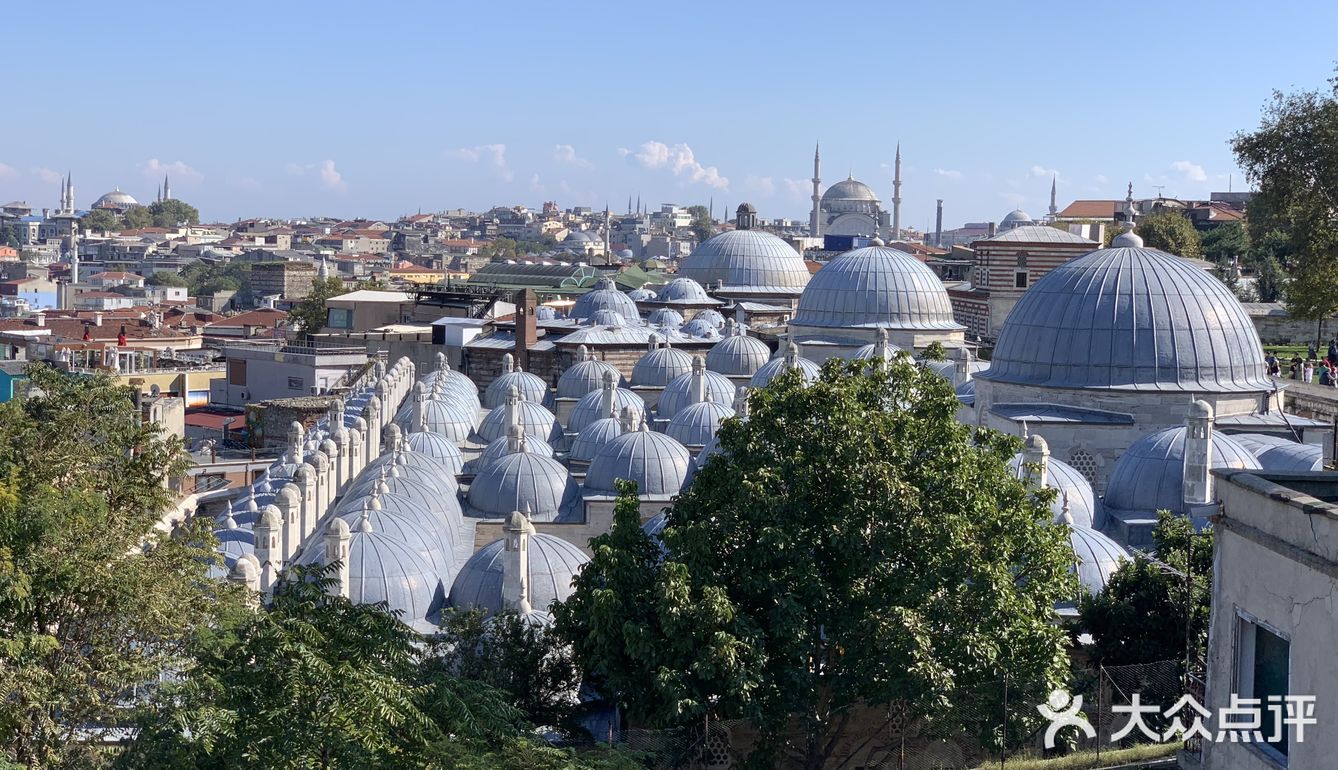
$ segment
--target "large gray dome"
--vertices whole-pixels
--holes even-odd
[[[710,304],[714,302],[707,294],[701,283],[688,277],[680,277],[671,281],[657,292],[657,302],[668,304],[685,304],[689,305]]]
[[[706,287],[722,283],[729,287],[742,287],[755,289],[787,290],[796,294],[809,282],[810,275],[802,257],[795,249],[775,235],[759,230],[748,229],[723,232],[704,241],[680,265],[677,275],[692,279]]]
[[[502,374],[492,381],[486,389],[482,404],[489,409],[495,409],[503,407],[511,387],[515,387],[523,400],[535,402],[551,409],[554,405],[554,399],[544,379],[534,374],[517,369],[513,369]]]
[[[1097,250],[1053,269],[1026,292],[1005,320],[988,369],[979,376],[992,381],[1050,387],[1206,392],[1271,391],[1263,360],[1264,356],[1255,326],[1231,292],[1213,276],[1176,256],[1153,249],[1124,247]]]
[[[1176,426],[1145,436],[1130,446],[1116,463],[1108,480],[1103,506],[1106,511],[1130,511],[1150,514],[1163,509],[1178,514],[1184,513],[1183,499],[1185,426]],[[1260,469],[1260,465],[1249,449],[1226,434],[1214,430],[1212,434],[1211,468]]]
[[[864,201],[875,202],[879,201],[878,195],[867,185],[852,178],[837,182],[826,190],[821,199],[824,205],[844,201]]]
[[[665,387],[656,406],[656,413],[660,419],[671,419],[683,408],[692,402],[691,390],[693,374],[689,372],[676,378]],[[736,394],[736,386],[727,376],[706,369],[704,373],[706,391],[710,394],[711,400],[723,404],[731,404]]]
[[[955,322],[949,296],[941,281],[932,271],[912,255],[884,246],[867,246],[840,255],[817,271],[802,293],[792,325],[799,326],[839,328],[856,327],[955,331],[964,328]]]
[[[488,517],[504,517],[515,511],[526,512],[534,522],[550,522],[568,519],[574,514],[580,492],[566,469],[555,459],[526,451],[519,451],[502,457],[481,469],[469,489],[468,498],[471,507]]]
[[[555,601],[563,601],[571,594],[573,580],[589,557],[576,546],[558,537],[542,533],[528,535],[528,590],[530,603],[536,610],[547,611]],[[462,566],[450,590],[450,606],[460,609],[476,608],[491,613],[501,612],[505,606],[502,598],[503,580],[504,541],[499,539],[490,543],[479,550]]]
[[[622,479],[636,481],[639,496],[664,496],[676,494],[682,489],[692,465],[691,455],[683,445],[667,435],[647,430],[643,422],[642,429],[625,433],[606,443],[591,462],[586,478],[586,491],[607,494],[616,494],[615,480]]]
[[[625,293],[618,290],[612,280],[606,278],[599,281],[596,288],[578,297],[574,303],[570,312],[570,317],[583,321],[599,310],[612,310],[619,313],[626,321],[633,322],[640,318],[640,313],[634,301]]]

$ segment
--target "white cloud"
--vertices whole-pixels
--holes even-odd
[[[619,153],[625,157],[631,155],[642,167],[653,170],[668,169],[677,177],[685,177],[693,182],[700,183],[716,189],[729,189],[729,179],[721,175],[716,166],[705,166],[696,160],[694,152],[688,145],[680,143],[672,145],[652,140],[642,144],[639,151],[633,153],[620,147]]]
[[[1185,179],[1194,182],[1202,182],[1207,181],[1207,175],[1202,166],[1187,160],[1179,160],[1174,162],[1170,166],[1170,170],[1182,174]]]
[[[0,163],[0,179],[9,179],[18,177],[19,173],[16,169],[4,163]]]
[[[1026,196],[1019,193],[1007,192],[999,192],[999,197],[1014,207],[1020,207],[1026,200]]]
[[[1106,185],[1109,181],[1107,177],[1103,174],[1097,174],[1093,180],[1099,185]]]
[[[963,175],[961,171],[949,169],[938,168],[934,168],[933,173],[937,176],[952,180],[957,180],[961,179]]]
[[[534,173],[530,181],[530,190],[536,193],[543,193],[545,189],[541,182],[539,173]]]
[[[573,146],[569,144],[560,144],[555,146],[554,151],[554,160],[559,163],[588,169],[593,167],[593,164],[588,160],[579,156]]]
[[[809,180],[790,178],[785,178],[783,181],[790,196],[802,199],[809,197],[810,193]]]
[[[1029,172],[1031,177],[1056,177],[1060,174],[1057,169],[1051,169],[1038,165],[1032,165]]]
[[[751,190],[765,197],[770,197],[774,196],[776,188],[774,181],[771,177],[759,177],[750,175],[745,180],[745,185]]]
[[[514,174],[509,167],[506,160],[506,145],[501,143],[494,143],[465,148],[459,148],[445,152],[448,157],[472,163],[485,162],[492,166],[496,175],[504,181],[509,182],[514,178]]]
[[[335,161],[328,159],[321,163],[319,170],[320,178],[323,186],[337,193],[342,194],[347,192],[348,187],[341,174],[336,168]]]
[[[151,158],[144,165],[141,170],[142,175],[151,180],[166,176],[174,177],[179,180],[198,181],[203,180],[203,174],[179,160],[169,163],[164,163],[156,158]]]
[[[49,184],[56,184],[62,181],[63,177],[60,173],[52,169],[40,167],[30,169],[30,173],[44,183]]]

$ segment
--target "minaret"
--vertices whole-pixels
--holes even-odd
[[[892,202],[893,206],[892,215],[892,231],[890,240],[901,240],[900,209],[902,200],[901,195],[901,156],[899,142],[897,144],[894,166],[894,179],[893,183],[894,191]]]
[[[821,195],[820,160],[820,146],[815,143],[814,170],[812,181],[813,186],[812,201],[812,209],[810,217],[810,236],[816,238],[822,236],[820,216]]]
[[[1183,453],[1183,502],[1188,514],[1190,506],[1211,504],[1213,500],[1212,483],[1212,440],[1214,416],[1213,408],[1206,401],[1196,400],[1191,403],[1187,417]]]
[[[162,189],[162,199],[164,202],[171,199],[170,185],[166,173]]]
[[[528,554],[529,540],[535,533],[535,529],[526,514],[515,510],[507,519],[503,527],[504,542],[503,576],[502,597],[505,608],[523,615],[532,611],[529,599],[528,580],[529,574]]]
[[[1057,217],[1058,210],[1057,207],[1057,174],[1052,177],[1052,186],[1050,196],[1049,214],[1052,220]]]

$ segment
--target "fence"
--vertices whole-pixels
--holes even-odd
[[[1070,693],[1082,697],[1082,714],[1095,732],[1089,737],[1075,728],[1066,728],[1058,734],[1056,750],[1044,750],[1044,734],[1050,722],[1037,711],[1045,696],[1016,688],[1001,678],[997,686],[955,696],[965,715],[946,733],[922,719],[899,714],[895,710],[866,708],[853,720],[825,766],[855,770],[958,770],[1004,766],[1004,760],[1084,751],[1096,753],[1096,767],[1102,755],[1144,744],[1161,743],[1197,753],[1197,747],[1172,739],[1154,741],[1138,728],[1112,741],[1126,727],[1135,693],[1144,705],[1151,704],[1166,709],[1188,694],[1202,702],[1202,691],[1192,677],[1186,678],[1182,661],[1166,661],[1136,665],[1075,670]],[[649,766],[658,770],[726,770],[743,767],[748,754],[761,740],[750,724],[743,721],[712,722],[669,730],[630,729],[613,735],[616,744],[643,755]],[[777,768],[803,767],[803,758],[797,748],[781,754]],[[1173,720],[1160,715],[1144,717],[1149,729],[1163,736]],[[803,741],[798,731],[790,736],[789,745],[802,748]]]

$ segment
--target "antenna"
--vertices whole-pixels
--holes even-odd
[[[1159,199],[1163,197],[1162,193],[1166,185],[1152,185],[1157,191]]]

